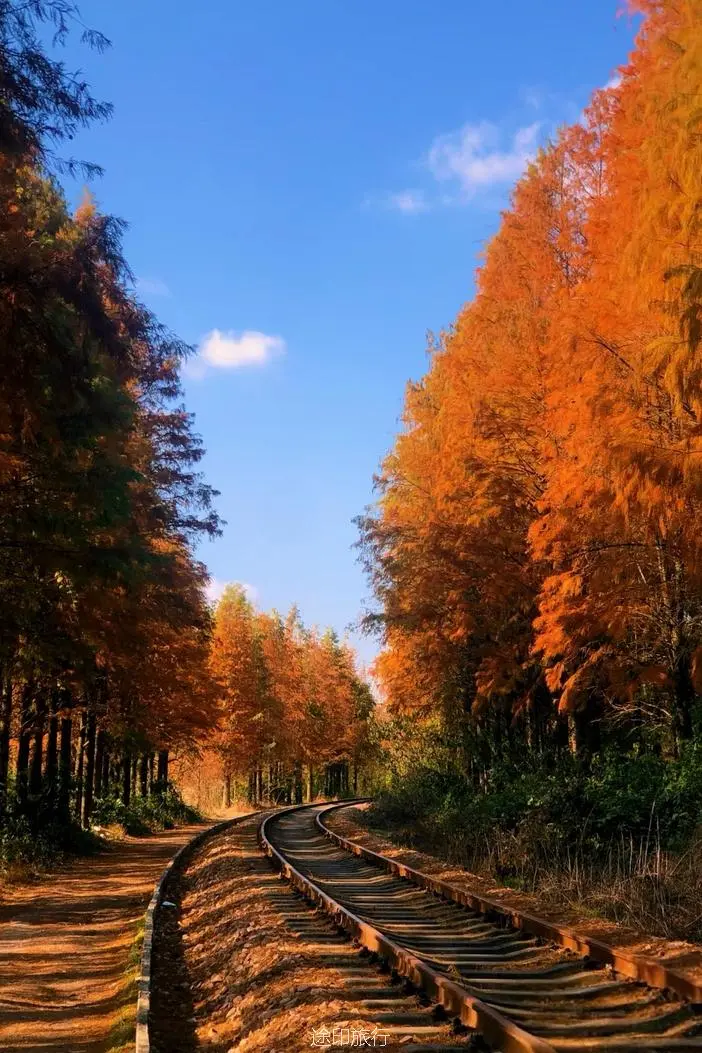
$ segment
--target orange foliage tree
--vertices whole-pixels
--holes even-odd
[[[230,584],[216,607],[210,666],[211,673],[219,685],[221,715],[218,748],[224,764],[224,804],[231,802],[232,778],[246,777],[248,799],[296,802],[312,798],[319,790],[328,795],[345,794],[358,787],[358,775],[368,757],[369,720],[374,706],[370,689],[358,671],[353,651],[329,630],[323,634],[305,628],[295,607],[284,620],[277,612],[265,613],[256,610],[240,586]]]
[[[702,589],[699,528],[702,473],[702,313],[699,170],[702,159],[698,89],[702,68],[701,0],[642,0],[633,6],[646,17],[619,85],[595,93],[582,122],[564,130],[539,155],[520,180],[479,270],[475,297],[434,345],[428,375],[407,390],[402,430],[379,475],[379,505],[360,521],[364,557],[379,603],[366,624],[380,629],[385,645],[376,670],[394,712],[440,715],[464,763],[478,778],[500,756],[564,747],[586,756],[598,747],[602,728],[636,741],[650,724],[670,751],[693,734],[702,663]]]
[[[22,826],[66,826],[72,819],[89,825],[95,798],[120,796],[126,805],[134,792],[168,782],[168,749],[190,742],[217,718],[216,700],[208,674],[210,615],[205,596],[206,572],[192,555],[195,539],[219,532],[212,491],[200,478],[197,466],[203,451],[180,399],[179,366],[189,349],[167,331],[133,296],[131,276],[120,246],[121,224],[100,214],[88,198],[72,217],[52,175],[53,145],[72,136],[78,126],[109,116],[109,109],[45,52],[37,24],[53,20],[59,39],[67,34],[74,16],[72,6],[53,0],[27,4],[11,1],[0,6],[3,100],[0,116],[0,356],[0,579],[4,601],[0,618],[0,822],[19,816]],[[85,30],[82,35],[102,48],[104,39]]]

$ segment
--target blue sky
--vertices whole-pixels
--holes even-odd
[[[396,433],[405,384],[426,370],[426,332],[447,325],[471,294],[477,254],[496,226],[509,189],[535,147],[561,123],[577,119],[593,88],[606,84],[629,51],[633,29],[627,18],[617,18],[618,0],[503,0],[499,3],[414,0],[208,0],[200,5],[172,0],[82,0],[83,21],[107,34],[114,47],[100,57],[69,45],[66,64],[82,68],[97,95],[115,103],[114,120],[77,137],[71,152],[102,164],[106,173],[93,187],[101,208],[129,221],[125,252],[139,280],[140,295],[173,330],[201,349],[185,379],[187,401],[208,451],[203,470],[221,493],[218,507],[228,524],[223,537],[200,550],[217,583],[238,580],[252,586],[261,605],[285,610],[295,600],[309,624],[332,625],[340,632],[358,617],[368,592],[352,546],[357,536],[352,520],[372,499],[372,476]],[[375,654],[376,642],[361,639],[358,650],[366,661]]]

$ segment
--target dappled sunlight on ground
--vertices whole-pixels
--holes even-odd
[[[57,873],[25,886],[3,888],[0,900],[0,1048],[4,1053],[19,1050],[35,1053],[100,1053],[124,1000],[124,976],[136,926],[146,910],[156,880],[170,858],[200,828],[191,827],[157,833],[143,838],[126,838],[106,852],[74,862]]]

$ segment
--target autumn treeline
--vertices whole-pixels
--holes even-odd
[[[238,781],[244,778],[243,790],[251,802],[302,803],[319,793],[333,797],[358,792],[360,769],[367,769],[371,755],[370,722],[374,702],[368,685],[357,670],[353,651],[330,630],[322,633],[305,628],[295,607],[284,618],[276,612],[258,612],[240,586],[232,585],[226,589],[216,608],[210,668],[221,693],[223,714],[218,743],[224,774],[224,806],[229,806]]]
[[[205,596],[206,570],[192,557],[195,538],[219,532],[210,490],[196,470],[203,451],[180,399],[179,365],[188,350],[135,299],[131,275],[120,248],[121,224],[99,213],[88,198],[72,215],[53,175],[55,155],[81,125],[109,115],[109,108],[93,99],[85,86],[44,53],[36,37],[38,22],[50,22],[61,38],[71,25],[72,5],[36,2],[0,4],[0,599],[0,815],[22,815],[34,825],[76,821],[88,825],[96,796],[146,794],[168,782],[168,750],[213,726],[217,718],[217,698],[208,671],[210,616]],[[87,40],[99,47],[106,42],[90,33]]]
[[[616,86],[596,91],[580,122],[560,131],[522,176],[480,266],[475,296],[435,344],[428,374],[407,390],[403,430],[381,469],[379,509],[362,520],[364,550],[380,606],[368,623],[379,625],[386,645],[376,667],[394,712],[440,718],[476,786],[502,758],[553,757],[563,750],[585,759],[608,745],[673,758],[699,732],[702,679],[702,157],[702,0],[636,0],[630,8],[644,16],[635,49]]]
[[[216,744],[225,761],[228,788],[236,772],[251,772],[251,799],[301,799],[303,772],[308,792],[345,793],[354,779],[371,697],[356,673],[351,652],[328,634],[320,639],[292,614],[286,622],[252,611],[242,593],[230,590],[219,605],[215,641],[205,567],[194,558],[194,543],[221,530],[210,489],[197,470],[204,451],[181,399],[179,366],[190,351],[138,301],[120,243],[121,223],[100,213],[88,195],[72,215],[56,179],[57,172],[82,168],[60,153],[81,126],[109,117],[110,109],[42,48],[48,26],[59,45],[77,22],[76,9],[64,0],[9,0],[0,6],[0,662],[0,863],[9,841],[90,825],[92,816],[122,819],[133,798],[169,800],[169,754]],[[99,49],[108,45],[103,37],[81,27],[84,42]]]

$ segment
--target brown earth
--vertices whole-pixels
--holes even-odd
[[[337,833],[379,853],[466,890],[497,900],[506,907],[534,914],[555,924],[576,929],[578,933],[598,939],[617,949],[656,959],[697,983],[702,983],[702,945],[688,941],[650,936],[619,923],[585,914],[582,903],[567,905],[560,903],[555,907],[547,891],[542,895],[506,888],[482,875],[478,875],[418,849],[402,847],[392,837],[392,831],[373,827],[368,804],[340,809],[325,818],[325,823]]]
[[[202,827],[190,826],[139,838],[126,838],[98,855],[78,860],[54,874],[27,885],[0,889],[0,1050],[39,1053],[101,1053],[109,1047],[108,1036],[131,994],[126,987],[125,973],[137,926],[145,911],[156,880],[172,855]]]

